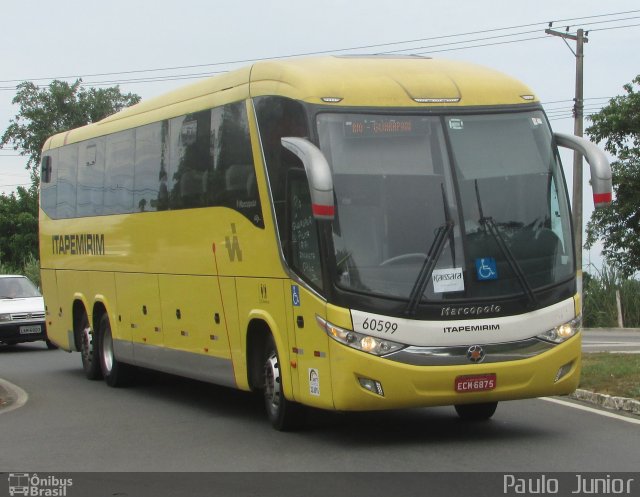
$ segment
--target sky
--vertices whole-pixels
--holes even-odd
[[[53,78],[73,81],[80,76],[88,86],[119,86],[122,92],[135,92],[145,100],[213,73],[248,65],[252,60],[312,53],[376,53],[393,51],[474,62],[505,72],[529,85],[542,101],[555,131],[573,133],[572,107],[575,88],[575,43],[543,33],[549,21],[554,21],[553,28],[574,33],[579,27],[589,31],[584,60],[585,114],[598,111],[612,97],[623,93],[623,86],[640,73],[640,4],[635,0],[539,0],[535,2],[520,0],[346,0],[266,0],[245,2],[222,0],[112,0],[103,3],[90,0],[33,0],[27,4],[20,2],[3,2],[0,41],[4,54],[0,72],[0,133],[4,131],[19,109],[11,103],[17,83],[28,80],[46,86]],[[0,193],[9,193],[19,185],[29,185],[26,159],[13,150],[0,150]],[[593,210],[588,167],[585,163],[584,223]],[[584,266],[601,263],[598,247],[583,253]],[[563,152],[564,167],[571,192],[572,156]]]

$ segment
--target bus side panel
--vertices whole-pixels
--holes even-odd
[[[295,332],[295,349],[293,357],[297,364],[299,387],[299,393],[296,400],[304,404],[320,408],[334,409],[331,373],[329,339],[325,331],[320,328],[316,316],[326,318],[326,302],[304,287],[289,281],[285,287],[285,292],[291,302],[292,312],[288,317]]]
[[[298,353],[298,347],[296,333],[296,326],[293,308],[294,310],[291,280],[287,279],[282,281],[282,293],[284,297],[285,313],[288,318],[286,321],[286,329],[291,352],[291,373],[293,397],[296,401],[300,399],[300,388],[301,388],[299,375],[297,371],[298,365],[297,357]]]
[[[241,333],[241,329],[239,325],[238,306],[236,290],[236,282],[235,278],[227,277],[219,277],[219,281],[224,319],[226,325],[229,342],[229,347],[233,366],[235,381],[237,388],[248,391],[250,389],[247,372],[248,370],[246,352],[246,333]]]
[[[110,272],[94,271],[90,272],[82,272],[85,276],[82,280],[82,287],[77,287],[84,292],[85,298],[88,304],[87,312],[93,323],[95,320],[96,316],[92,316],[95,304],[102,304],[109,314],[110,323],[113,335],[117,337],[120,332],[120,323],[117,318],[117,297],[114,273]]]
[[[281,364],[289,366],[291,357],[291,345],[288,340],[286,323],[287,317],[282,294],[282,285],[281,280],[268,278],[236,278],[237,298],[239,329],[244,331],[242,335],[242,348],[246,351],[247,341],[247,335],[245,330],[249,330],[249,325],[252,320],[258,320],[264,322],[268,327],[275,341]],[[292,391],[291,372],[290,367],[281,367],[281,371],[284,391],[287,398],[291,399],[293,395]]]
[[[206,276],[159,275],[159,286],[162,304],[162,320],[164,327],[164,343],[168,348],[229,359],[231,358],[224,314],[218,284],[218,277]]]
[[[45,315],[47,331],[47,335],[50,340],[63,349],[69,351],[76,351],[73,335],[69,335],[66,328],[63,324],[60,314],[61,304],[58,297],[58,290],[55,270],[41,269],[41,281],[42,291],[45,301]]]
[[[58,286],[58,295],[61,309],[60,318],[66,333],[71,341],[73,340],[74,326],[74,320],[73,309],[75,301],[80,301],[85,309],[90,323],[92,318],[92,305],[93,295],[87,295],[88,287],[89,273],[67,270],[59,270],[55,272]]]
[[[117,291],[118,311],[119,324],[117,335],[114,330],[114,341],[133,342],[135,352],[137,346],[147,346],[149,353],[164,345],[163,330],[158,283],[158,276],[154,274],[126,273],[117,273],[115,278]]]

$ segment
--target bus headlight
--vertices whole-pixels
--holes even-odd
[[[554,343],[558,344],[563,342],[577,334],[581,328],[581,315],[571,321],[563,324],[547,331],[537,336],[537,338]]]
[[[363,334],[348,330],[338,327],[318,316],[315,316],[320,327],[333,339],[343,344],[358,350],[379,356],[383,356],[399,350],[406,347],[406,345],[381,338]]]

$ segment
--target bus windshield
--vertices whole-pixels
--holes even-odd
[[[317,118],[320,147],[332,168],[336,201],[336,215],[332,229],[335,258],[335,284],[345,290],[419,302],[524,295],[535,301],[535,291],[565,281],[573,276],[574,266],[567,194],[559,162],[552,145],[552,134],[541,111],[527,111],[478,115],[432,116],[322,113]]]

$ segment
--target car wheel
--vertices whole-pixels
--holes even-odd
[[[100,320],[99,329],[99,341],[98,339],[99,358],[102,374],[107,384],[112,387],[120,387],[129,385],[134,380],[135,367],[121,362],[117,360],[114,353],[113,340],[109,318],[105,313]]]
[[[288,431],[300,428],[303,424],[306,417],[306,410],[304,406],[286,399],[282,388],[280,362],[276,346],[272,336],[268,338],[266,345],[264,358],[264,385],[263,385],[265,405],[268,418],[274,428],[280,431]]]
[[[91,380],[97,380],[102,378],[100,366],[98,358],[97,340],[94,331],[90,326],[88,318],[86,314],[84,314],[80,322],[80,347],[83,369],[87,378]]]

